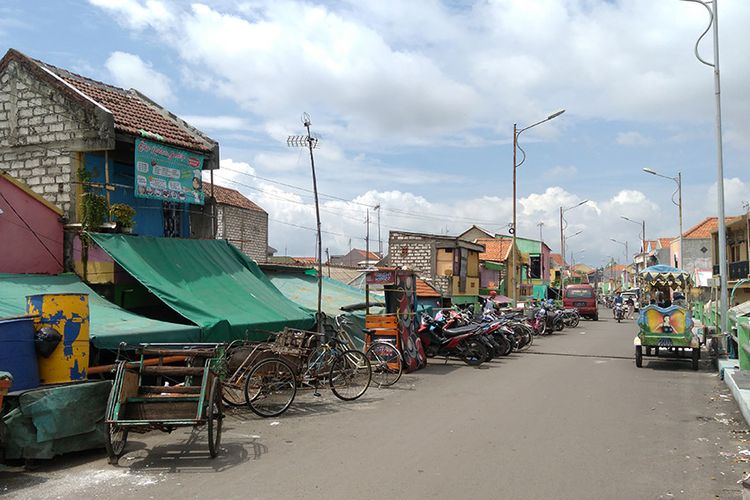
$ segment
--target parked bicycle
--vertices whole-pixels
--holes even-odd
[[[403,373],[403,359],[402,354],[395,344],[395,341],[385,340],[376,336],[376,330],[372,329],[365,329],[361,331],[365,334],[365,354],[371,365],[373,377],[373,381],[380,387],[388,387],[394,385],[401,377]],[[351,323],[344,317],[339,315],[335,317],[335,323],[338,337],[348,339],[351,346],[353,343],[346,328]]]
[[[244,389],[245,397],[248,405],[253,412],[262,417],[272,417],[280,415],[289,408],[299,388],[313,388],[316,396],[321,386],[328,385],[335,396],[342,400],[348,401],[355,400],[363,395],[369,387],[372,377],[372,368],[369,360],[363,351],[350,349],[348,345],[335,337],[325,341],[322,334],[297,330],[286,330],[278,334],[271,348],[275,355],[255,364],[246,378]]]

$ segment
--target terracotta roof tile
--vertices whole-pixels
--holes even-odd
[[[213,151],[217,143],[135,90],[127,90],[87,78],[29,57],[14,49],[9,49],[0,62],[0,69],[13,60],[25,66],[37,77],[44,80],[64,93],[69,97],[85,106],[91,106],[95,103],[109,111],[113,117],[115,130],[126,134],[145,137],[178,147],[206,153]],[[56,78],[48,73],[54,74]]]
[[[564,265],[564,261],[561,254],[555,253],[550,253],[550,258],[555,264],[559,266],[563,266]]]
[[[436,290],[428,283],[424,280],[420,278],[416,278],[416,293],[418,297],[424,297],[428,298],[431,297],[436,298],[440,298],[441,294]]]
[[[512,246],[512,239],[477,239],[476,243],[484,245],[485,251],[479,254],[479,261],[487,261],[502,262],[506,261],[510,253],[510,250]]]
[[[711,238],[711,233],[718,232],[718,217],[707,217],[703,221],[689,229],[683,234],[683,239],[707,239]],[[729,216],[725,218],[725,223],[729,224],[737,220],[741,216]]]
[[[661,248],[669,248],[671,245],[671,243],[674,238],[668,237],[666,238],[659,238],[659,241]]]
[[[214,196],[216,199],[217,203],[224,204],[249,210],[267,213],[262,208],[250,200],[241,193],[239,191],[214,184],[213,189]],[[210,194],[212,186],[210,182],[204,182],[204,192]]]

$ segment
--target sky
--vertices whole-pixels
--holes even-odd
[[[695,59],[694,44],[708,24],[708,12],[698,4],[677,0],[418,0],[400,1],[364,0],[295,1],[287,0],[209,0],[194,3],[178,0],[4,0],[0,6],[0,51],[13,47],[30,56],[116,86],[138,89],[220,142],[221,164],[215,182],[240,191],[269,212],[269,243],[282,255],[312,256],[315,252],[315,218],[309,152],[287,146],[287,136],[305,133],[300,117],[306,111],[320,146],[314,152],[321,206],[323,247],[333,255],[365,247],[366,211],[371,209],[371,248],[378,249],[378,211],[384,247],[389,229],[457,235],[473,224],[506,235],[512,220],[513,126],[526,127],[563,108],[565,113],[518,136],[527,159],[517,170],[517,235],[544,239],[556,253],[560,247],[559,209],[588,201],[564,215],[567,239],[567,259],[599,266],[612,257],[625,261],[624,246],[610,240],[627,241],[632,254],[639,247],[640,225],[621,219],[645,220],[647,238],[678,236],[678,210],[671,200],[676,183],[642,172],[647,167],[672,178],[682,172],[684,229],[717,214],[715,109],[713,69]],[[739,214],[750,197],[750,95],[749,91],[750,1],[720,0],[719,11],[726,214]],[[699,46],[702,57],[713,62],[711,33]]]

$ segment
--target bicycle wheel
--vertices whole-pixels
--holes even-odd
[[[366,391],[370,384],[372,377],[372,371],[370,362],[365,354],[361,351],[347,350],[342,353],[337,355],[332,364],[330,372],[329,382],[331,389],[335,396],[342,400],[349,401],[357,399]]]
[[[295,397],[297,388],[296,379],[293,369],[287,362],[279,358],[270,358],[262,361],[253,367],[246,379],[244,390],[247,403],[251,410],[259,416],[267,418],[280,415],[288,409]]]
[[[371,365],[373,376],[373,380],[381,387],[385,387],[393,385],[400,379],[403,372],[403,366],[401,354],[396,347],[389,343],[380,341],[375,341],[369,346],[366,352],[367,357]]]

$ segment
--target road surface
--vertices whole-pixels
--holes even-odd
[[[605,309],[599,322],[582,321],[579,327],[537,340],[531,350],[474,369],[454,361],[433,360],[427,369],[405,376],[394,389],[370,389],[361,400],[345,404],[326,391],[320,399],[308,394],[298,400],[286,415],[263,421],[247,411],[231,413],[225,421],[222,456],[214,460],[208,459],[205,434],[176,431],[172,434],[133,435],[118,467],[108,465],[102,452],[89,452],[59,459],[32,472],[0,473],[0,495],[24,499],[57,498],[157,499],[218,498],[268,499],[473,498],[551,499],[742,498],[737,481],[750,471],[748,430],[731,396],[706,359],[695,373],[688,362],[645,361],[642,370],[635,367],[632,356],[633,322],[615,323]]]

